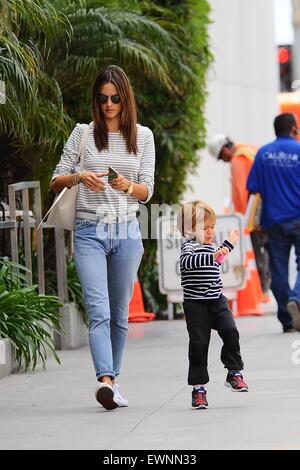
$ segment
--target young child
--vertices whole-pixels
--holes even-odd
[[[248,388],[240,371],[244,368],[240,352],[239,335],[227,298],[222,294],[222,283],[220,275],[220,266],[223,261],[233,249],[239,238],[239,230],[231,230],[228,237],[218,248],[214,248],[216,213],[205,202],[197,200],[183,205],[177,219],[179,229],[184,238],[182,243],[180,260],[181,280],[184,296],[183,307],[185,315],[189,337],[189,361],[188,384],[193,386],[192,397],[192,409],[208,408],[205,385],[209,380],[207,365],[208,348],[212,329],[216,329],[223,342],[221,353],[221,360],[228,371],[225,383],[232,391],[247,392]]]

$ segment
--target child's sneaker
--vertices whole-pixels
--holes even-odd
[[[224,385],[229,388],[233,391],[240,392],[248,392],[248,387],[246,383],[244,382],[242,374],[239,372],[228,372]]]
[[[202,388],[200,389],[196,389],[198,390],[193,389],[192,394],[192,408],[193,410],[200,409],[205,409],[208,407],[208,403],[206,397],[206,391]]]
[[[117,408],[118,404],[114,401],[114,394],[113,387],[109,384],[105,382],[100,382],[97,386],[95,393],[96,400],[107,410],[111,410]]]

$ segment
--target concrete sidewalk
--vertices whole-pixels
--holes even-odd
[[[299,427],[300,405],[300,366],[292,363],[293,342],[300,341],[300,333],[283,334],[275,316],[237,318],[237,323],[240,331],[242,353],[245,364],[245,377],[250,389],[249,393],[233,393],[223,386],[226,372],[219,360],[221,341],[216,333],[212,334],[209,363],[211,381],[208,385],[209,409],[192,411],[190,407],[191,388],[186,385],[188,339],[184,320],[160,321],[143,324],[131,324],[121,380],[122,394],[129,399],[130,407],[107,412],[94,400],[95,379],[89,349],[59,352],[62,365],[57,365],[52,359],[48,360],[46,372],[38,371],[33,373],[15,374],[0,380],[0,449],[95,449],[99,450],[174,449],[300,449]]]

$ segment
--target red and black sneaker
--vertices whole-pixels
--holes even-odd
[[[198,390],[193,389],[192,394],[192,408],[193,410],[200,409],[205,409],[208,407],[208,403],[206,397],[206,391],[203,389],[196,389]]]
[[[229,372],[227,375],[224,385],[229,388],[233,391],[240,392],[248,392],[248,385],[244,382],[242,374],[239,372]]]

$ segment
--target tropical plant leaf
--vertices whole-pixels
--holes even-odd
[[[39,358],[42,362],[44,368],[47,357],[47,349],[51,351],[56,361],[60,363],[58,356],[55,351],[53,339],[53,330],[57,331],[61,330],[59,319],[59,308],[61,305],[57,296],[38,295],[38,285],[26,286],[24,276],[21,275],[20,271],[28,271],[22,265],[18,265],[7,260],[0,260],[0,278],[3,284],[7,286],[7,290],[0,291],[0,337],[9,337],[16,350],[16,358],[20,365],[24,363],[25,370],[31,368],[33,371]],[[19,272],[13,271],[18,266]]]

